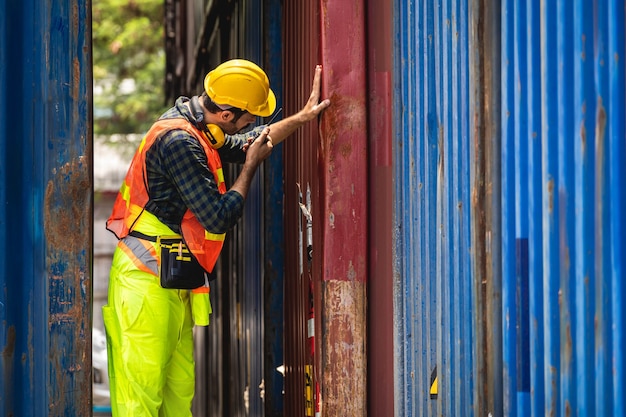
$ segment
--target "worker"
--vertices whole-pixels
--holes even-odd
[[[119,239],[113,258],[109,281],[108,302],[103,309],[107,340],[109,381],[113,416],[190,416],[194,390],[193,325],[207,325],[210,311],[209,281],[227,232],[243,214],[244,202],[257,168],[271,153],[273,148],[300,127],[314,119],[330,104],[329,100],[320,100],[321,66],[315,68],[312,90],[307,102],[300,111],[269,126],[259,126],[247,133],[239,133],[261,117],[269,117],[276,111],[276,99],[265,71],[248,60],[236,59],[224,62],[206,75],[202,94],[191,98],[181,97],[154,124],[144,138],[134,156],[106,225]],[[240,173],[228,191],[224,180],[222,162],[243,164]]]

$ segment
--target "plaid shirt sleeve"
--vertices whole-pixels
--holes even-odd
[[[244,199],[237,191],[228,191],[224,194],[220,194],[213,174],[207,164],[207,159],[202,147],[196,139],[185,132],[180,130],[174,130],[162,137],[159,149],[159,156],[162,172],[176,190],[185,206],[191,210],[206,230],[212,233],[225,233],[228,229],[232,228],[243,213]]]
[[[240,133],[233,135],[225,135],[225,143],[218,151],[222,160],[222,161],[234,163],[241,163],[245,162],[245,154],[242,150],[243,145],[247,143],[247,139],[251,137],[255,137],[259,136],[265,127],[265,125],[261,125],[245,133]]]

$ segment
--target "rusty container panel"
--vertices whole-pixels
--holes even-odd
[[[393,3],[385,0],[367,1],[367,24],[368,112],[368,230],[368,240],[367,323],[367,407],[369,416],[394,416],[394,410],[393,283],[393,235],[392,231],[393,203],[392,129],[393,113],[392,108],[393,78],[392,49],[393,45],[392,28],[392,19]]]
[[[491,2],[469,2],[469,48],[470,92],[469,97],[470,119],[470,167],[472,208],[470,212],[473,282],[475,301],[475,314],[473,318],[475,331],[475,376],[474,409],[477,415],[502,415],[502,318],[501,229],[501,190],[500,87],[500,13],[499,4]]]
[[[317,150],[319,139],[317,123],[313,122],[299,129],[278,148],[282,147],[284,163],[284,228],[285,232],[284,319],[284,372],[285,380],[284,415],[295,416],[315,416],[318,405],[316,393],[321,381],[320,370],[314,366],[315,356],[320,346],[318,334],[319,320],[315,320],[320,311],[319,306],[320,271],[319,266],[321,208],[319,201],[319,180],[317,172]],[[307,100],[315,66],[318,62],[319,14],[318,5],[313,1],[285,2],[283,6],[283,71],[284,115],[295,114]],[[313,216],[306,216],[309,211]]]
[[[3,94],[0,103],[0,349],[0,414],[8,416],[83,416],[91,414],[91,340],[92,168],[92,141],[91,2],[61,1],[56,2],[2,1],[0,17],[0,80]]]
[[[366,308],[367,304],[366,285],[368,278],[367,260],[368,238],[368,136],[366,58],[366,18],[367,10],[362,0],[349,3],[322,0],[320,4],[321,58],[324,69],[323,95],[331,99],[332,105],[321,118],[319,160],[321,219],[321,255],[322,285],[321,298],[322,346],[317,361],[323,372],[321,394],[326,412],[335,415],[367,416]]]
[[[323,96],[332,99],[332,107],[322,116],[320,126],[313,123],[300,130],[285,145],[285,231],[286,235],[285,314],[286,415],[366,415],[365,301],[367,234],[367,138],[364,4],[358,3],[316,2],[309,1],[284,4],[284,83],[286,115],[297,111],[308,99],[315,64],[323,64]]]

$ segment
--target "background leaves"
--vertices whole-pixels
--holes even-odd
[[[94,134],[135,133],[144,133],[161,113],[173,103],[164,103],[165,62],[163,20],[164,0],[94,0],[92,4],[92,21],[94,92]]]

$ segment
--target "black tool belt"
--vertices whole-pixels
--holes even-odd
[[[207,278],[210,282],[216,278],[215,270],[211,273],[207,273],[202,267],[194,256],[190,251],[180,236],[152,236],[133,230],[128,234],[139,239],[145,240],[157,243],[157,252],[160,259],[159,276],[160,280],[160,284],[163,288],[174,289],[195,289],[205,284]]]

